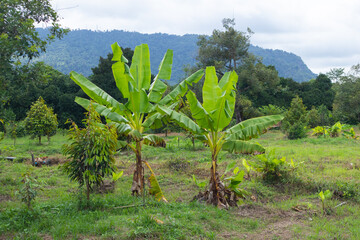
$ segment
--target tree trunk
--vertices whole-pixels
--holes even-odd
[[[42,135],[38,136],[39,142],[39,146],[41,143],[41,136]]]
[[[197,196],[194,197],[194,200],[204,201],[209,204],[211,204],[218,207],[219,208],[223,209],[223,208],[227,209],[231,206],[237,206],[237,197],[234,192],[228,189],[226,189],[224,184],[220,179],[220,177],[217,171],[217,166],[216,159],[212,159],[212,166],[210,170],[210,177],[209,186],[208,190],[203,193],[200,192]]]
[[[136,165],[133,177],[133,181],[131,191],[132,189],[132,195],[140,196],[144,189],[144,168],[142,163],[141,154],[141,142],[136,142]]]
[[[193,137],[191,137],[192,144],[193,146],[193,150],[195,150],[195,138]]]
[[[242,120],[240,111],[236,111],[236,123],[240,123]]]
[[[86,192],[87,201],[89,201],[90,197],[90,185],[89,180],[90,179],[86,178],[86,189],[87,187]]]

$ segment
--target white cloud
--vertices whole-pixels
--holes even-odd
[[[74,29],[110,30],[115,29],[148,33],[158,32],[182,35],[187,33],[200,34],[211,34],[213,29],[221,29],[221,19],[235,17],[237,26],[240,31],[245,31],[249,26],[255,33],[250,41],[254,44],[261,47],[285,50],[299,55],[312,70],[317,73],[335,67],[347,67],[359,63],[360,47],[360,1],[354,0],[290,0],[194,0],[105,0],[101,1],[93,0],[54,0],[53,5],[63,18],[62,25]]]

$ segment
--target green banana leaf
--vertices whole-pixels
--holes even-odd
[[[171,104],[178,100],[178,97],[181,96],[181,97],[185,95],[185,94],[188,90],[188,86],[192,86],[192,84],[196,83],[203,77],[204,73],[204,71],[202,70],[198,70],[198,71],[194,73],[190,76],[184,80],[168,94],[161,99],[158,103],[158,104],[163,106]]]
[[[260,153],[264,153],[265,151],[265,149],[260,145],[255,143],[251,143],[246,141],[238,140],[228,140],[223,144],[222,149],[232,153],[247,153],[245,154],[257,152]]]
[[[189,131],[194,134],[200,134],[200,136],[203,132],[203,131],[195,122],[185,115],[174,110],[168,108],[164,106],[159,106],[159,104],[156,108],[156,110],[160,113],[164,115],[167,115],[169,118],[170,119],[174,121],[181,127]],[[146,123],[145,127],[151,127],[146,124],[149,124],[151,122],[144,122],[143,126]]]
[[[197,99],[195,93],[193,93],[190,89],[186,96],[190,106],[190,110],[193,118],[201,128],[208,129],[213,129],[213,120],[209,115],[209,113],[205,110],[201,104]]]
[[[203,108],[209,113],[217,109],[217,101],[220,97],[222,93],[221,89],[218,84],[218,79],[216,74],[215,67],[207,67],[206,69],[204,85],[202,90],[203,94]]]
[[[76,84],[80,86],[83,91],[92,99],[96,102],[110,108],[114,108],[119,113],[125,110],[125,106],[116,100],[104,91],[98,87],[82,75],[73,71],[71,72],[70,73],[70,77]]]
[[[145,89],[149,89],[150,85],[151,78],[150,61],[150,57],[149,48],[147,44],[142,44],[135,47],[134,54],[132,59],[132,63],[130,67],[130,71],[131,75],[135,81],[136,85],[132,86],[138,90]]]
[[[113,112],[117,110],[114,108],[110,109],[106,107],[95,102],[91,102],[90,100],[84,98],[78,97],[76,97],[74,101],[87,110],[89,110],[88,109],[91,103],[95,110],[95,111],[99,113],[101,115],[112,121],[120,123],[128,123],[128,120],[126,119],[121,115],[117,112]]]
[[[160,80],[161,79],[166,80],[170,80],[171,76],[172,65],[173,59],[173,51],[169,49],[166,53],[161,62],[159,66],[159,73],[158,73],[150,87],[148,96],[150,101],[154,103],[158,103],[161,99],[163,95],[167,88],[167,85]]]
[[[156,135],[150,134],[143,137],[144,141],[144,144],[156,147],[164,147],[164,148],[166,147],[166,143],[164,139]]]
[[[229,125],[230,121],[231,122],[235,107],[235,98],[236,94],[235,93],[236,85],[238,77],[236,73],[233,70],[232,72],[228,72],[224,75],[220,81],[222,86],[221,90],[222,94],[217,100],[216,105],[216,110],[212,116],[215,124],[214,129],[221,131],[222,130]]]
[[[254,138],[262,134],[267,131],[268,128],[276,124],[281,121],[284,117],[281,115],[269,115],[271,116],[266,116],[249,119],[239,123],[232,127],[227,130],[226,129],[227,136],[226,140],[248,140],[252,138]]]

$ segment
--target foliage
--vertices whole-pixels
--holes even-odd
[[[285,132],[286,132],[289,139],[295,139],[302,138],[306,137],[306,129],[305,129],[307,124],[306,119],[306,109],[304,105],[303,104],[302,99],[297,96],[297,97],[292,100],[291,102],[291,106],[287,113],[286,113],[283,121],[282,122],[282,127]]]
[[[259,110],[255,107],[253,103],[247,96],[241,95],[236,98],[235,110],[236,122],[237,123],[238,123],[245,120],[261,116],[261,114]]]
[[[0,141],[3,140],[3,139],[5,135],[3,132],[0,132]],[[1,119],[0,118],[0,123],[3,124],[4,124],[3,120]]]
[[[48,106],[52,107],[54,111],[57,115],[60,128],[64,128],[66,120],[70,119],[80,124],[85,112],[81,107],[74,102],[75,96],[79,95],[83,96],[84,94],[81,90],[70,78],[70,77],[57,71],[51,67],[41,62],[37,62],[32,64],[21,66],[15,69],[12,78],[8,79],[9,83],[5,85],[7,90],[5,92],[8,97],[2,111],[0,109],[0,115],[7,121],[19,121],[24,119],[28,110],[33,102],[37,100],[41,96],[46,102]]]
[[[241,183],[242,183],[244,179],[245,173],[242,169],[241,172],[238,167],[235,167],[232,172],[233,174],[234,175],[224,178],[225,182],[225,188],[228,189],[236,194],[236,196],[242,198],[246,198],[246,196],[250,195],[247,191],[239,187]],[[235,200],[235,198],[231,200]]]
[[[88,199],[93,185],[100,186],[105,176],[112,175],[115,171],[115,161],[114,157],[117,147],[117,135],[115,127],[102,124],[100,117],[90,105],[88,114],[84,122],[85,128],[81,129],[73,122],[69,132],[69,138],[70,144],[63,144],[63,153],[69,160],[62,167],[63,171],[67,174],[72,181],[77,181],[80,187],[86,185],[87,200]]]
[[[349,73],[340,75],[338,78],[338,82],[334,85],[334,88],[336,93],[333,106],[333,115],[336,120],[350,124],[355,124],[360,122],[360,77],[360,70],[359,65],[353,65]]]
[[[29,112],[28,111],[27,116],[24,121],[26,130],[29,134],[39,139],[39,144],[41,144],[41,136],[47,136],[50,142],[50,137],[56,133],[56,129],[58,124],[56,114],[54,114],[52,108],[48,107],[42,97],[38,97],[40,98],[34,103],[32,105]]]
[[[197,58],[201,67],[210,66],[214,66],[221,72],[229,70],[233,70],[237,68],[237,63],[247,56],[249,45],[250,45],[249,40],[252,33],[250,29],[247,29],[247,33],[238,31],[234,29],[235,23],[235,19],[226,19],[226,18],[222,20],[223,28],[225,28],[225,31],[221,31],[215,29],[210,37],[203,35],[199,36],[197,44],[199,46],[199,50]]]
[[[322,126],[321,121],[318,110],[313,106],[311,110],[309,111],[308,112],[306,117],[308,125],[311,128],[315,128],[317,126]]]
[[[324,126],[325,127],[321,126],[318,126],[312,129],[313,133],[312,131],[312,136],[328,136],[328,131],[326,127]]]
[[[242,94],[237,96],[246,95],[253,103],[255,107],[258,107],[270,104],[278,104],[278,93],[280,93],[281,89],[279,85],[280,83],[280,79],[277,71],[274,66],[266,66],[262,63],[261,59],[250,54],[247,58],[242,61],[242,65],[239,66],[236,70],[239,76],[239,82],[237,86],[237,90]]]
[[[175,88],[165,96],[163,96],[168,86],[161,80],[169,80],[171,76],[171,72],[173,59],[173,52],[168,50],[160,64],[158,73],[151,84],[150,54],[148,45],[143,44],[136,47],[134,53],[131,66],[127,66],[127,60],[118,44],[112,44],[113,56],[112,61],[116,62],[112,66],[113,73],[116,85],[123,97],[127,102],[124,104],[118,101],[84,77],[72,71],[70,75],[74,82],[80,86],[86,94],[96,102],[93,104],[96,111],[106,118],[109,122],[117,128],[119,135],[127,135],[131,142],[122,141],[120,145],[130,147],[136,156],[136,167],[133,178],[132,193],[138,195],[143,191],[144,185],[144,170],[141,152],[143,144],[154,146],[162,147],[166,146],[164,139],[154,134],[146,134],[145,131],[151,128],[156,129],[162,127],[164,122],[169,122],[161,114],[155,111],[155,105],[167,106],[173,109],[177,108],[179,104],[179,98],[185,94],[189,86],[195,82],[199,81],[203,74],[203,71],[199,71],[183,81]],[[76,98],[76,102],[86,109],[89,107],[90,101],[83,98]]]
[[[286,157],[281,157],[281,158],[277,156],[276,155],[274,150],[271,151],[265,154],[257,155],[256,158],[257,162],[251,163],[252,167],[257,171],[263,174],[263,178],[267,180],[277,180],[284,177],[289,173],[287,172],[295,170],[298,166],[298,163],[296,166],[292,159],[289,161],[286,160]]]
[[[151,173],[150,177],[149,178],[150,188],[149,193],[154,196],[157,201],[162,201],[167,202],[166,198],[165,198],[163,193],[158,182],[154,172],[153,171],[150,166],[145,160],[144,162],[147,166]]]
[[[269,115],[274,115],[283,114],[287,111],[283,108],[275,105],[269,104],[270,105],[263,106],[259,108],[259,110],[262,114],[266,116]]]
[[[29,172],[25,172],[27,173],[22,174],[22,187],[17,191],[15,193],[20,199],[21,201],[25,203],[28,209],[31,209],[32,207],[32,203],[35,199],[38,194],[37,190],[41,189],[41,188],[36,179],[32,177],[30,173]]]
[[[360,137],[356,135],[356,134],[354,130],[352,126],[348,131],[343,129],[343,135],[348,138],[351,139],[359,139]]]
[[[5,63],[10,63],[14,58],[23,57],[31,59],[40,55],[40,51],[44,52],[48,44],[56,38],[60,39],[69,31],[67,30],[61,29],[59,23],[60,17],[52,7],[50,1],[46,0],[37,0],[33,1],[19,0],[15,1],[11,0],[2,0],[0,6],[0,66],[4,67]],[[40,23],[51,24],[48,35],[44,38],[41,38],[35,28],[34,24],[42,24]]]
[[[313,107],[313,106],[318,107],[322,105],[326,106],[327,109],[331,110],[332,108],[333,103],[335,95],[335,91],[332,87],[333,85],[330,79],[324,74],[320,74],[315,78],[317,79],[311,80],[312,81],[302,83],[303,93],[301,93],[301,96],[303,100],[305,107],[306,105],[309,109]]]
[[[322,203],[322,208],[323,214],[324,216],[327,211],[328,213],[326,206],[326,202],[331,199],[332,195],[332,192],[329,190],[324,191],[326,192],[321,191],[318,195],[318,196]]]
[[[254,169],[250,164],[247,164],[249,163],[245,160],[247,159],[242,159],[242,164],[245,168],[248,180],[249,179],[251,179],[250,172],[255,170]]]
[[[224,130],[231,122],[235,107],[237,75],[234,71],[225,73],[219,82],[214,67],[207,67],[203,89],[203,103],[201,104],[196,97],[194,92],[190,91],[186,95],[194,121],[184,114],[162,106],[157,106],[157,110],[162,114],[165,114],[182,127],[191,132],[209,146],[211,153],[211,174],[209,186],[209,190],[201,198],[221,208],[226,207],[233,203],[228,201],[228,198],[224,196],[224,191],[217,172],[217,159],[219,152],[223,149],[231,152],[242,153],[265,152],[264,148],[258,144],[249,142],[249,140],[258,136],[265,132],[270,127],[282,120],[283,117],[279,115],[268,116],[251,119],[242,122],[230,128]]]

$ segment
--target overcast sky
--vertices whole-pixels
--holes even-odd
[[[235,18],[237,30],[244,31],[249,27],[254,33],[251,39],[251,43],[264,48],[279,49],[297,54],[302,58],[307,66],[315,73],[326,72],[335,67],[343,67],[348,68],[360,62],[360,0],[354,0],[221,0],[89,0],[52,0],[53,5],[62,18],[60,25],[73,29],[112,30],[114,29],[147,33],[164,33],[181,35],[188,34],[204,34],[211,35],[213,29],[222,29],[221,19],[226,18]]]

